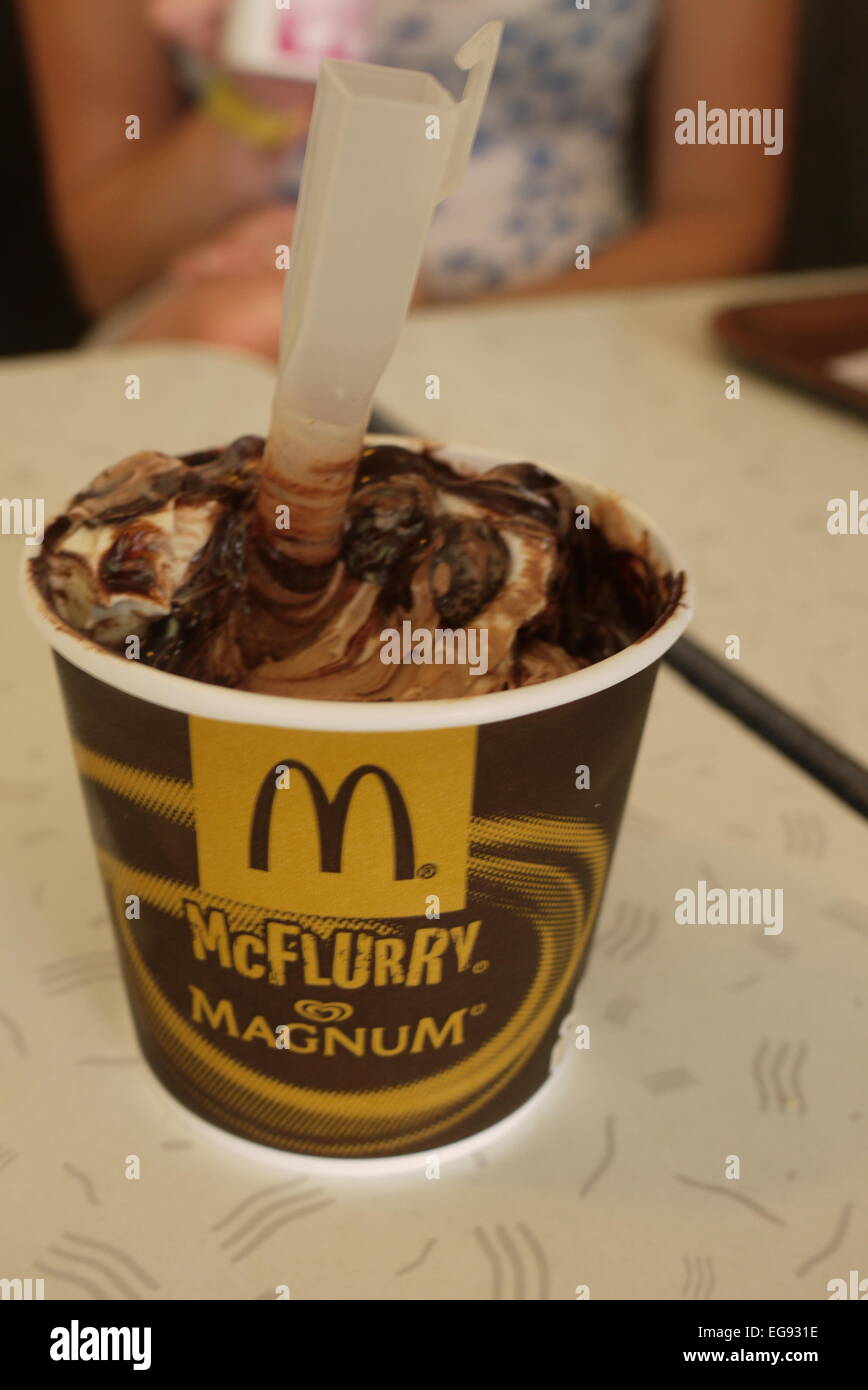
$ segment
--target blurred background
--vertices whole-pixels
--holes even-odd
[[[796,269],[865,263],[868,237],[868,7],[862,0],[805,0],[799,18],[796,123],[789,122],[786,208],[774,251],[764,268]],[[96,314],[85,307],[63,251],[40,131],[40,102],[45,103],[33,66],[34,37],[24,33],[28,12],[46,11],[45,0],[25,0],[0,8],[0,87],[9,209],[5,223],[6,249],[0,268],[0,355],[9,356],[71,347],[89,330]],[[631,76],[630,175],[639,207],[649,196],[649,73],[653,51]],[[535,70],[545,58],[545,44],[510,50],[506,41],[500,61],[513,93],[533,84]],[[104,0],[79,0],[51,10],[75,13],[91,24]],[[420,47],[406,44],[374,55],[408,66]],[[467,5],[467,31],[499,8]],[[143,6],[150,20],[162,10],[163,37],[172,24],[169,5]],[[442,54],[434,53],[429,68],[441,76]],[[412,25],[403,6],[403,34],[412,40]],[[240,333],[237,346],[260,348]],[[549,85],[555,89],[564,72],[553,74]],[[62,23],[57,31],[57,45],[65,43]],[[58,54],[42,66],[49,75]],[[630,8],[610,0],[612,10]],[[731,5],[712,8],[732,12]],[[500,10],[516,9],[508,2]]]

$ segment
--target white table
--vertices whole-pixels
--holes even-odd
[[[661,676],[587,976],[573,1018],[591,1026],[591,1050],[572,1053],[532,1127],[472,1158],[444,1165],[436,1182],[419,1170],[396,1179],[299,1180],[230,1154],[201,1135],[150,1076],[133,1039],[48,655],[14,600],[4,608],[3,650],[14,655],[0,685],[5,739],[0,777],[0,927],[4,965],[0,989],[2,1276],[45,1278],[47,1298],[257,1299],[288,1283],[294,1299],[574,1299],[577,1284],[589,1285],[592,1299],[826,1298],[826,1282],[864,1264],[866,1116],[863,1063],[868,1025],[863,822],[664,670]],[[0,368],[0,412],[13,442],[0,473],[0,493],[40,488],[56,501],[106,462],[145,444],[184,449],[264,425],[271,373],[239,357],[194,350],[139,349],[134,353],[30,362]],[[748,927],[675,927],[673,893],[701,878],[720,885],[784,887],[786,926],[779,937]],[[8,594],[20,558],[21,541],[3,538],[0,559]],[[142,402],[123,402],[122,377],[142,373]],[[723,1178],[728,1154],[742,1160],[738,1182]],[[139,1181],[123,1176],[130,1154],[142,1160]],[[305,1199],[268,1214],[288,1191]],[[825,639],[836,639],[834,608]]]

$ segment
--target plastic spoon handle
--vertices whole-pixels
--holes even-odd
[[[336,556],[344,507],[352,486],[375,389],[398,341],[419,268],[426,235],[437,203],[456,186],[468,161],[499,46],[502,24],[485,24],[460,50],[455,61],[469,73],[463,97],[457,101],[429,74],[330,59],[321,67],[303,176],[285,301],[281,359],[266,458],[267,485],[259,497],[262,524],[273,525],[273,508],[282,502],[291,506],[291,529],[283,543],[301,563],[324,565]]]

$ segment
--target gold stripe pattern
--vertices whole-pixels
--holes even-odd
[[[480,850],[471,857],[470,876],[479,910],[502,908],[523,914],[537,936],[540,966],[519,1008],[495,1035],[464,1059],[416,1082],[363,1092],[318,1091],[271,1078],[224,1054],[173,1007],[148,969],[135,941],[135,924],[125,920],[124,895],[140,890],[143,897],[180,919],[184,898],[216,905],[215,899],[187,886],[134,871],[103,853],[100,864],[110,888],[132,970],[133,988],[166,1063],[184,1081],[188,1096],[217,1123],[260,1143],[336,1157],[363,1157],[434,1144],[487,1104],[522,1070],[562,1008],[584,951],[601,896],[609,854],[608,837],[599,826],[565,817],[473,819],[470,840]],[[573,869],[533,860],[534,853],[553,850],[583,859],[590,877],[590,891],[586,896]],[[227,903],[237,920],[254,909]]]
[[[194,828],[193,786],[190,782],[138,769],[91,750],[77,740],[73,740],[73,749],[80,774],[99,785],[123,797],[142,809],[159,815],[186,828]]]

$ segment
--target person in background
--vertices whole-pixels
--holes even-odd
[[[680,108],[782,108],[787,116],[795,75],[800,0],[729,0],[723,5],[692,0],[596,0],[585,10],[566,0],[367,0],[369,61],[428,70],[458,95],[465,80],[452,61],[462,42],[489,18],[505,20],[501,52],[469,169],[460,188],[439,208],[427,244],[415,303],[549,295],[757,271],[771,264],[781,226],[790,160],[787,125],[782,153],[768,158],[760,145],[677,144],[675,112]],[[294,204],[313,95],[313,84],[218,71],[218,37],[230,0],[18,0],[30,53],[57,233],[82,304],[95,319],[108,315],[114,340],[194,339],[236,346],[276,358],[284,275],[275,269],[275,246],[291,242]],[[650,62],[652,83],[643,122],[648,170],[645,206],[638,208],[631,188],[629,140],[639,80]],[[590,269],[575,269],[576,246],[591,247]],[[126,117],[139,116],[140,139],[126,139]],[[295,11],[318,0],[292,0]]]

